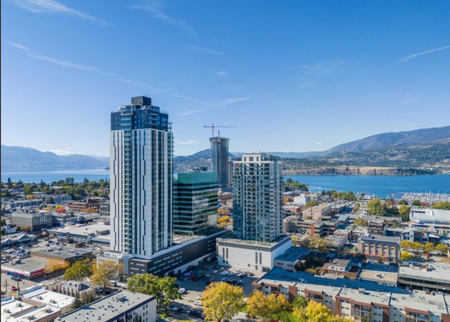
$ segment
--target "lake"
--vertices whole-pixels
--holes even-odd
[[[334,190],[342,192],[350,191],[359,192],[364,192],[382,197],[391,196],[391,194],[399,195],[405,192],[419,192],[446,193],[450,193],[450,175],[428,175],[406,176],[347,176],[343,175],[329,176],[288,175],[285,179],[289,177],[293,180],[308,184],[310,192],[318,192],[324,190]]]
[[[332,176],[289,175],[284,178],[290,178],[309,185],[310,191],[317,192],[324,190],[335,190],[343,192],[349,191],[360,192],[364,192],[382,197],[390,196],[393,193],[397,195],[406,192],[421,192],[444,193],[450,193],[450,175],[429,175],[407,176],[346,176],[342,175]],[[43,172],[6,172],[1,174],[1,181],[5,183],[9,177],[13,181],[21,180],[26,183],[39,183],[42,179],[45,183],[49,183],[70,177],[74,178],[75,182],[81,182],[86,178],[90,181],[97,181],[101,179],[109,180],[109,170],[101,169],[96,170],[63,171]]]

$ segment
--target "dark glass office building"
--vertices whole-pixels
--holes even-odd
[[[208,229],[217,225],[218,197],[218,184],[216,172],[191,172],[189,173],[178,173],[174,183],[174,187],[173,222],[173,230],[175,234],[190,235],[200,235],[205,233]]]
[[[228,162],[229,150],[229,139],[224,137],[210,137],[211,153],[211,168],[213,172],[217,172],[218,176],[218,182],[219,188],[225,188],[229,187],[229,166]]]

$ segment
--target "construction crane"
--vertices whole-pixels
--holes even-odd
[[[237,128],[237,126],[226,126],[214,125],[214,124],[213,122],[211,126],[207,125],[202,126],[204,127],[207,128],[212,128],[212,137],[215,137],[215,134],[214,129],[217,128]]]

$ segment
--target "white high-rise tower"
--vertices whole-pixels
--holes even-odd
[[[233,231],[236,237],[240,239],[246,239],[267,242],[271,242],[277,239],[282,233],[282,217],[281,213],[282,205],[281,201],[282,197],[282,183],[281,162],[273,159],[262,153],[256,153],[254,154],[243,154],[241,161],[233,161]]]
[[[149,97],[134,97],[131,104],[122,105],[117,112],[111,113],[110,154],[110,205],[111,227],[111,250],[127,254],[149,256],[172,245],[172,180],[173,138],[170,125],[168,121],[168,114],[160,111],[159,107],[153,106]]]

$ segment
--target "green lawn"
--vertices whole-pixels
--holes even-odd
[[[241,307],[240,312],[247,313],[247,306],[245,303],[245,305]]]

